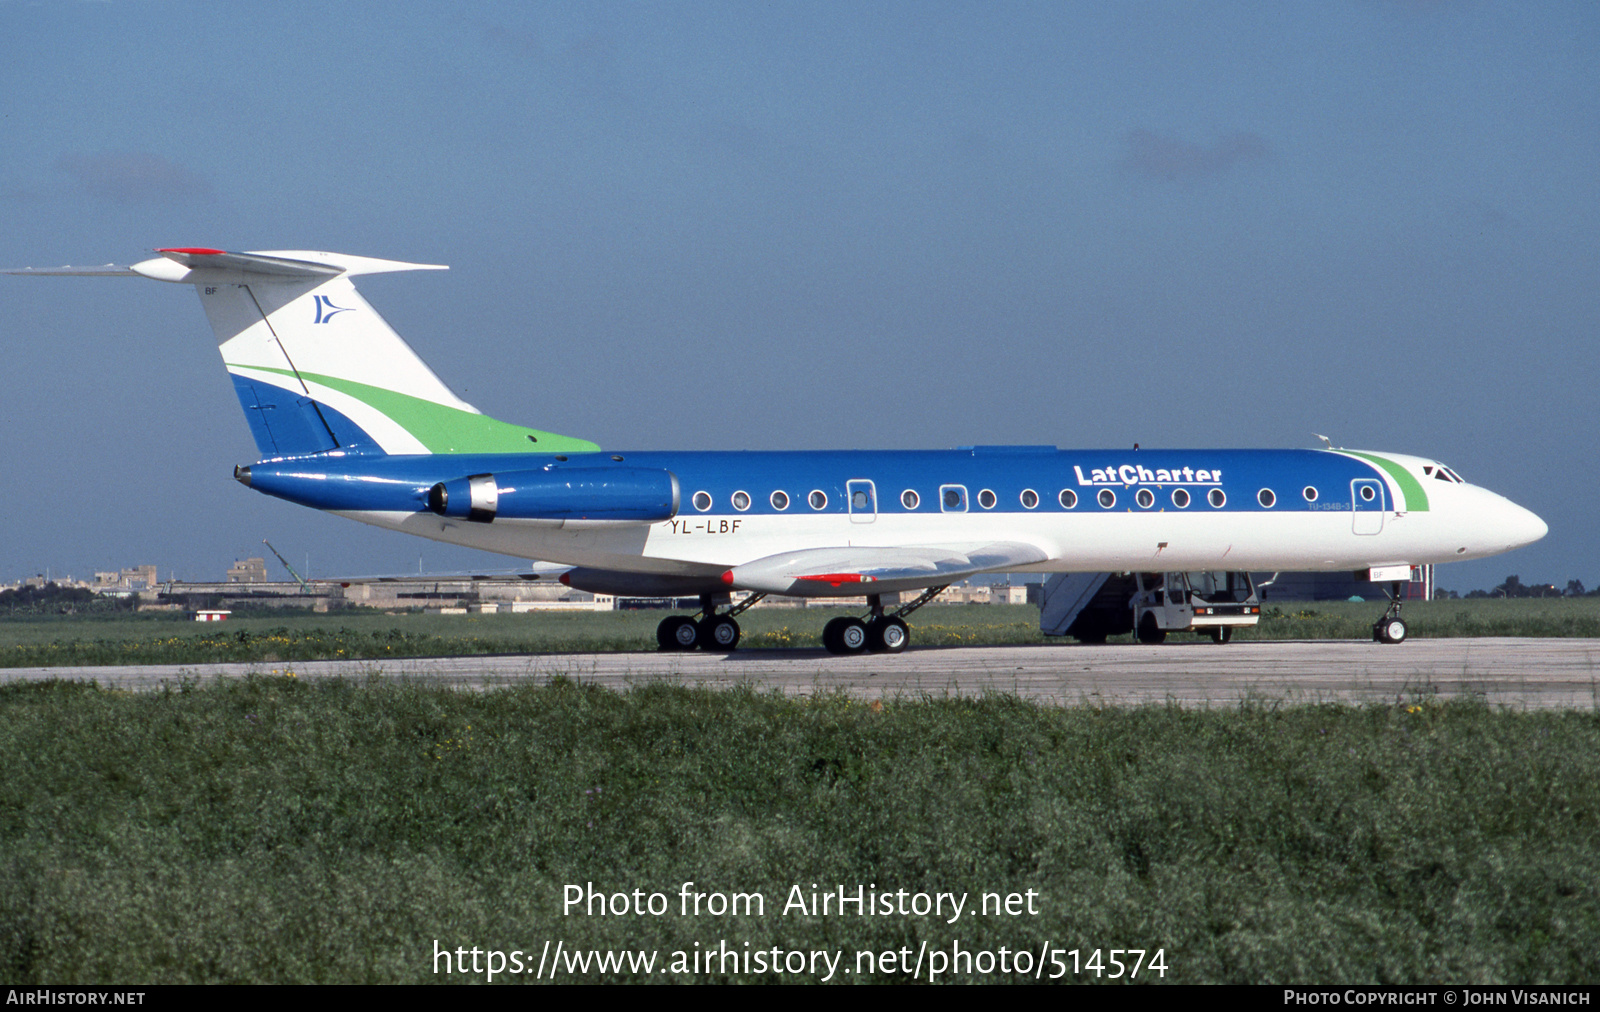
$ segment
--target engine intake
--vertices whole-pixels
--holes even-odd
[[[487,524],[497,519],[589,520],[655,522],[670,519],[677,515],[681,492],[676,474],[663,469],[628,468],[560,468],[545,470],[473,475],[433,485],[427,494],[427,507],[437,515]]]

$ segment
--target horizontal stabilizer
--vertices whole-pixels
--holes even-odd
[[[342,272],[341,268],[327,264],[254,253],[243,253],[194,248],[173,248],[156,250],[165,258],[188,268],[209,268],[226,269],[258,274],[297,277],[333,276]]]
[[[35,268],[31,267],[0,269],[0,273],[14,275],[65,276],[140,276],[129,266],[108,264],[95,267],[83,267],[65,266],[54,268]]]
[[[159,248],[160,257],[133,265],[132,270],[139,275],[158,280],[180,283],[295,283],[315,279],[416,270],[448,270],[446,265],[421,264],[317,251],[276,251],[232,252],[214,248]]]

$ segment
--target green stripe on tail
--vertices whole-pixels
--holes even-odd
[[[299,375],[306,381],[323,385],[359,400],[405,429],[432,453],[575,453],[598,452],[601,448],[593,442],[507,423],[479,413],[469,412],[412,396],[354,381],[308,372]],[[252,366],[257,369],[296,378],[293,371]]]

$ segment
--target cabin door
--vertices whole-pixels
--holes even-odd
[[[1360,535],[1376,535],[1382,531],[1386,507],[1386,487],[1382,481],[1371,479],[1355,479],[1351,483],[1353,533]]]

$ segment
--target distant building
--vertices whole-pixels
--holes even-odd
[[[1262,600],[1347,600],[1355,596],[1368,601],[1385,601],[1390,588],[1390,583],[1376,583],[1359,579],[1349,570],[1327,573],[1280,573],[1272,584],[1262,588]],[[1402,600],[1430,600],[1435,592],[1433,565],[1412,566],[1411,581],[1402,584]],[[1259,586],[1276,574],[1254,572],[1253,577]]]
[[[226,582],[241,584],[256,584],[269,582],[267,568],[264,558],[258,557],[252,557],[241,561],[237,561],[228,569]]]
[[[95,572],[92,589],[100,593],[109,593],[121,591],[145,591],[154,589],[158,582],[156,565],[142,565],[115,571]]]
[[[1000,605],[1019,605],[1029,603],[1029,584],[997,584],[990,587],[990,603]]]

